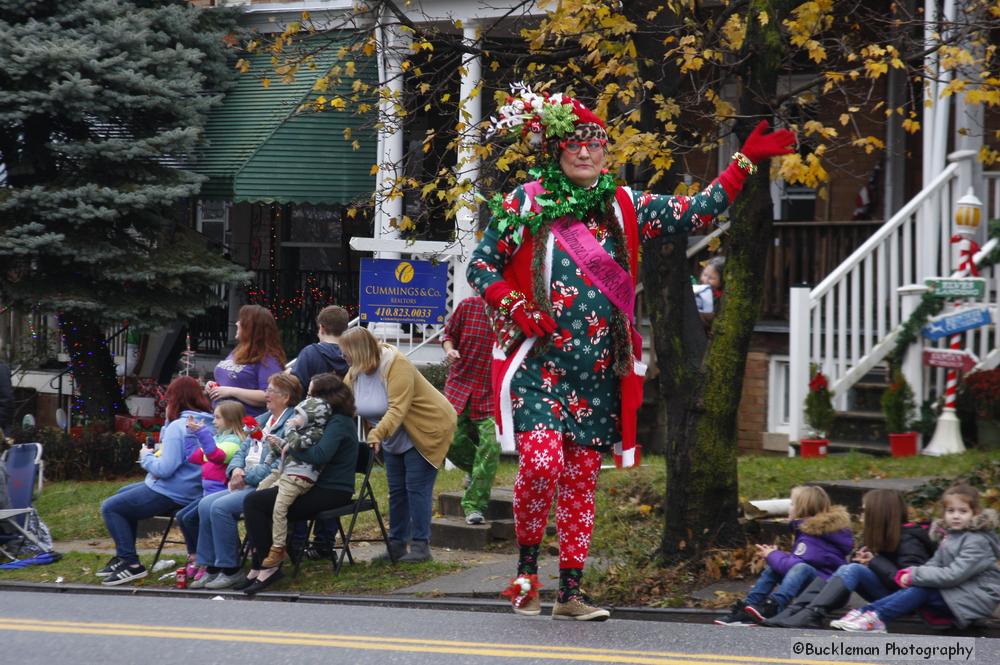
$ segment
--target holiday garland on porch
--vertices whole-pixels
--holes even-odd
[[[900,367],[906,352],[910,345],[917,341],[920,331],[930,318],[941,312],[945,305],[945,299],[935,298],[932,292],[926,292],[921,297],[920,303],[905,322],[901,326],[894,346],[887,359],[891,368],[896,368]],[[1000,263],[1000,243],[984,259],[980,266],[988,266]],[[988,239],[1000,238],[1000,219],[993,219],[988,224]]]

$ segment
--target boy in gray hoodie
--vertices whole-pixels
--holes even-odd
[[[277,485],[278,491],[272,515],[272,546],[263,563],[263,568],[270,568],[278,565],[288,557],[285,546],[287,535],[287,518],[288,510],[297,498],[312,489],[322,469],[309,463],[303,462],[288,454],[288,450],[304,450],[319,442],[332,415],[332,409],[329,403],[320,398],[308,397],[295,407],[295,415],[288,420],[285,426],[286,435],[284,439],[272,435],[267,437],[271,448],[265,463],[271,464],[276,456],[281,455],[282,464],[258,485],[257,489],[262,490]]]

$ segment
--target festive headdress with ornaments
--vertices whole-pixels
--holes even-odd
[[[536,93],[523,83],[513,83],[505,104],[498,111],[498,117],[491,117],[491,126],[486,135],[520,136],[534,149],[541,150],[566,139],[577,138],[581,140],[593,138],[608,140],[604,121],[577,99],[562,94]]]

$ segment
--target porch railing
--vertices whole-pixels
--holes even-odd
[[[955,202],[973,182],[976,153],[967,151],[949,155],[949,165],[930,183],[886,222],[814,288],[800,287],[790,289],[790,371],[788,384],[790,411],[790,441],[800,440],[804,430],[802,408],[808,384],[810,363],[818,363],[830,380],[837,408],[845,409],[847,391],[868,372],[883,361],[892,349],[897,331],[906,316],[900,287],[922,283],[925,277],[952,275],[956,266],[950,241]],[[986,218],[996,214],[1000,195],[999,174],[986,173]],[[966,337],[980,349],[984,346],[974,334]],[[927,395],[918,392],[918,401]]]
[[[882,226],[882,220],[846,221],[775,222],[773,226],[774,241],[769,249],[765,268],[762,313],[763,318],[787,320],[789,314],[789,290],[791,286],[804,283],[814,284],[819,282],[832,272],[875,232]]]

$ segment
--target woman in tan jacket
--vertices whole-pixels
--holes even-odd
[[[354,391],[357,411],[368,427],[367,441],[376,453],[381,450],[384,458],[389,492],[390,545],[387,558],[404,562],[416,562],[430,560],[429,543],[433,496],[432,491],[438,469],[444,461],[456,427],[457,415],[448,400],[421,375],[410,361],[394,347],[380,342],[365,328],[351,328],[340,337],[340,347],[350,367],[345,381]]]

